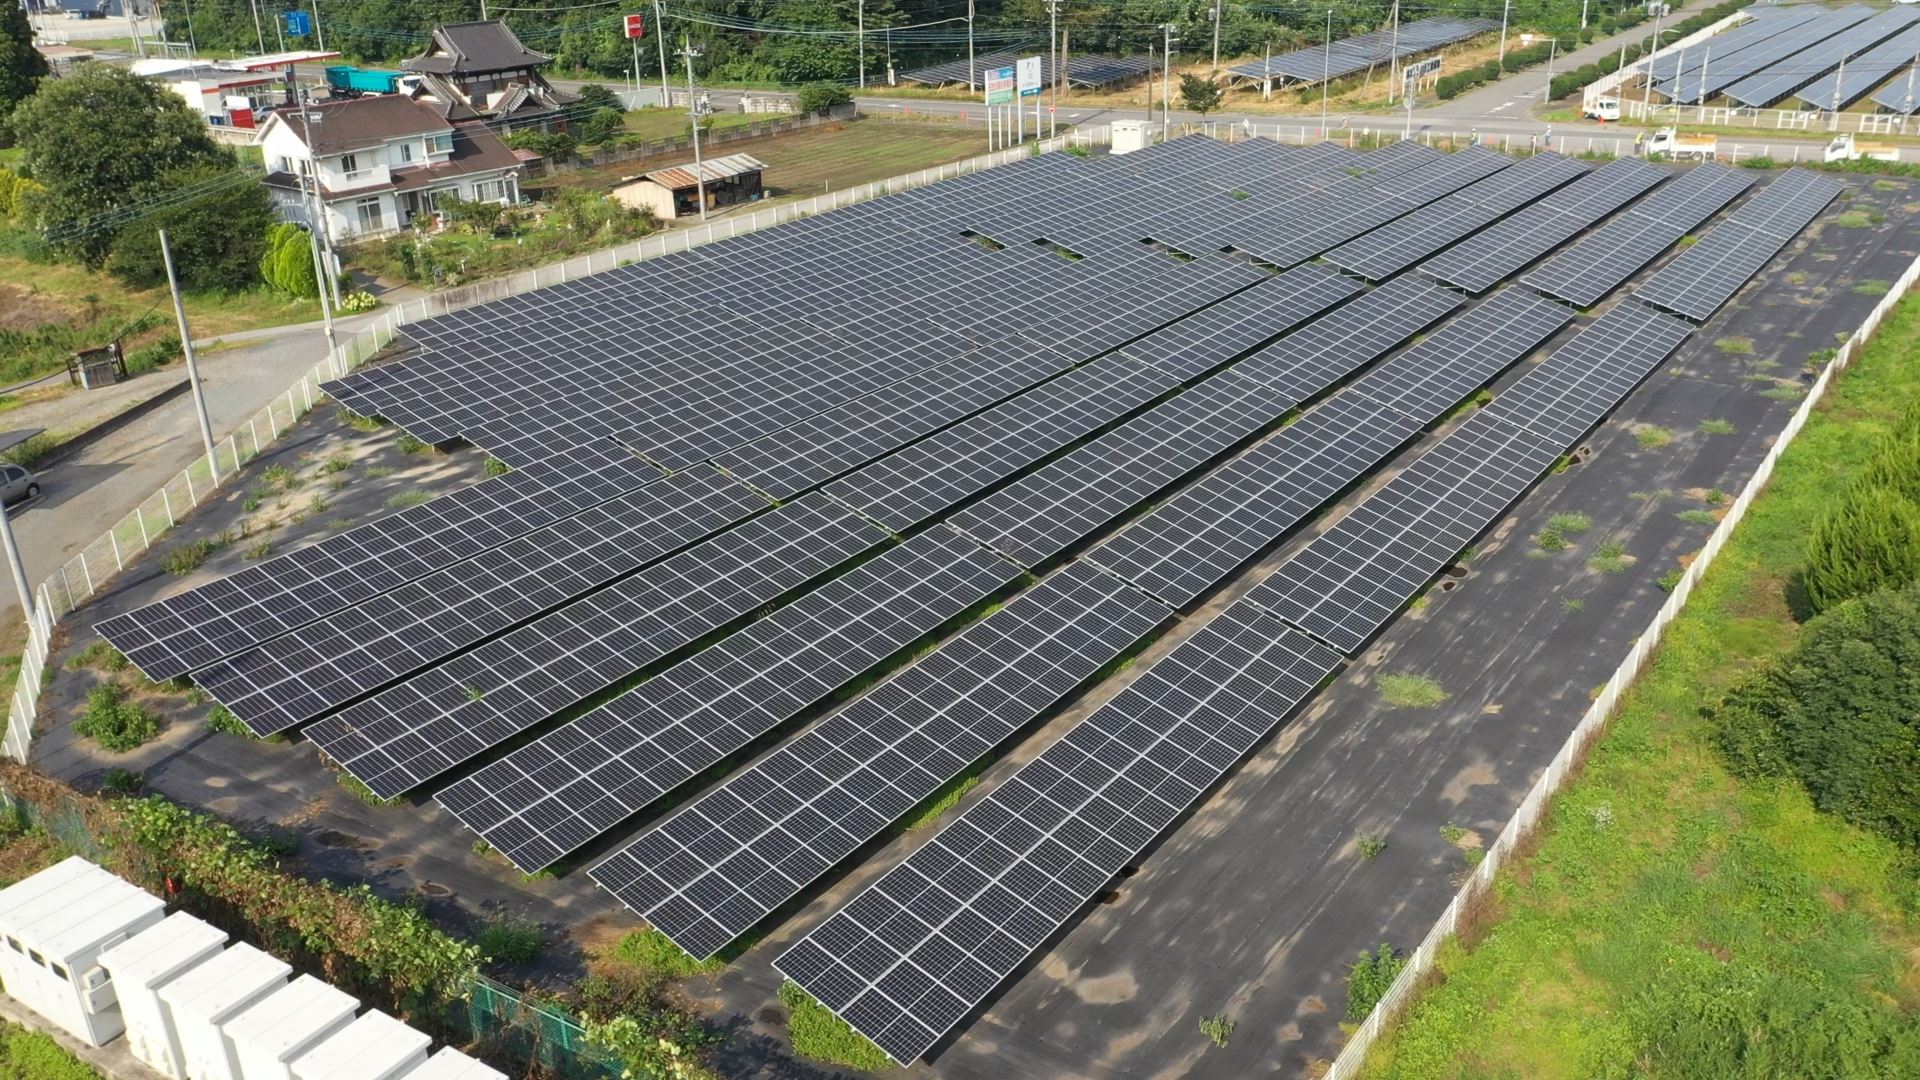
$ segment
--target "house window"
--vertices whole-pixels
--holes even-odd
[[[427,136],[427,154],[451,153],[453,145],[453,137],[451,133],[438,133]]]
[[[499,201],[504,198],[505,192],[504,180],[492,180],[477,182],[474,186],[474,199],[480,201]]]
[[[357,178],[360,173],[357,160],[357,154],[346,154],[340,158],[340,169],[348,179]]]
[[[414,150],[412,142],[406,142],[399,145],[400,155],[400,159],[403,164],[412,162],[414,159]]]
[[[383,228],[383,213],[379,196],[356,200],[354,205],[357,225],[356,231],[365,233],[379,231]]]

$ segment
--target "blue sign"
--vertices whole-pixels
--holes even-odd
[[[308,12],[295,10],[284,13],[285,33],[291,36],[306,36],[312,32],[311,18]]]

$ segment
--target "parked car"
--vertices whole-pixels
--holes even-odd
[[[34,473],[23,466],[12,464],[0,464],[0,503],[9,506],[35,498],[40,494],[41,488]]]

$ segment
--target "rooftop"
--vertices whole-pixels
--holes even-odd
[[[286,109],[273,114],[303,138],[312,153],[323,156],[379,145],[389,140],[408,136],[452,132],[455,127],[433,106],[402,95],[374,95],[312,104],[309,110],[314,116],[309,137],[307,115],[300,109]]]
[[[695,187],[700,182],[716,182],[751,173],[765,171],[766,165],[749,154],[735,154],[703,160],[698,166],[698,177],[693,163],[648,172],[635,179],[648,180],[673,190]]]
[[[503,21],[472,21],[435,26],[428,48],[419,56],[402,62],[402,68],[411,71],[434,74],[481,74],[498,71],[541,66],[552,61],[552,57],[528,49]]]

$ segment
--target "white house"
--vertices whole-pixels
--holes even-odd
[[[301,177],[311,186],[316,178],[329,232],[336,242],[369,237],[400,229],[431,213],[444,195],[510,205],[519,202],[520,159],[481,122],[451,122],[433,105],[402,95],[373,95],[274,111],[263,127],[260,142],[269,172],[267,180],[284,220],[311,222],[301,192]]]

